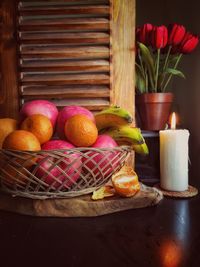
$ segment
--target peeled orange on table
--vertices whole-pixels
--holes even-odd
[[[118,195],[125,197],[131,197],[135,195],[139,190],[140,192],[140,185],[137,174],[135,172],[131,167],[125,166],[120,170],[120,171],[112,176],[112,183],[115,190]]]
[[[80,115],[74,115],[73,117],[69,118],[65,124],[64,132],[67,139],[68,140],[76,146],[81,147],[88,147],[94,144],[98,136],[98,131],[96,126],[93,121],[86,116],[82,115],[78,114]]]

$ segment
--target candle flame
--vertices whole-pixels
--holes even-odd
[[[171,129],[176,129],[176,116],[175,112],[172,113],[171,122]]]

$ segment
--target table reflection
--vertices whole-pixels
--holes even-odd
[[[164,267],[178,267],[185,260],[186,250],[187,250],[189,245],[190,231],[190,223],[189,208],[188,201],[178,201],[178,199],[171,214],[173,214],[172,221],[172,227],[171,231],[168,236],[167,236],[161,240],[160,252],[160,256],[161,266]]]

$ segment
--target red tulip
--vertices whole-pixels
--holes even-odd
[[[153,28],[153,25],[148,23],[144,24],[142,27],[138,28],[137,27],[136,33],[136,37],[137,41],[138,41],[144,44],[149,45],[150,43],[150,35]]]
[[[168,40],[168,44],[171,45],[175,45],[173,46],[180,44],[183,39],[185,35],[185,33],[186,31],[184,26],[176,24],[171,24],[168,28],[168,33],[169,35]]]
[[[151,34],[151,44],[153,48],[158,49],[164,48],[167,44],[168,38],[168,31],[166,27],[162,25],[163,26],[154,26],[152,31]]]
[[[180,45],[178,51],[179,49],[179,53],[187,54],[192,52],[196,47],[199,42],[199,36],[191,34],[192,33],[187,32],[184,37]]]

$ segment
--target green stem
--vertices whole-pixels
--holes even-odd
[[[155,89],[154,87],[155,92],[157,92],[158,80],[159,67],[160,57],[160,49],[158,49],[157,52],[157,58],[156,69],[155,84]]]
[[[163,68],[163,73],[165,71],[168,66],[168,62],[169,58],[171,52],[172,46],[170,45],[166,56],[165,61]]]
[[[163,76],[160,87],[161,87],[161,91],[163,91],[163,84],[165,80],[166,74],[166,72],[165,72],[168,66],[169,62],[169,57],[171,52],[172,46],[170,45],[167,53],[163,67]]]
[[[172,77],[172,74],[170,74],[163,88],[163,92],[165,92],[166,88],[168,85]],[[176,69],[181,59],[183,54],[180,54],[178,57],[173,69]]]

